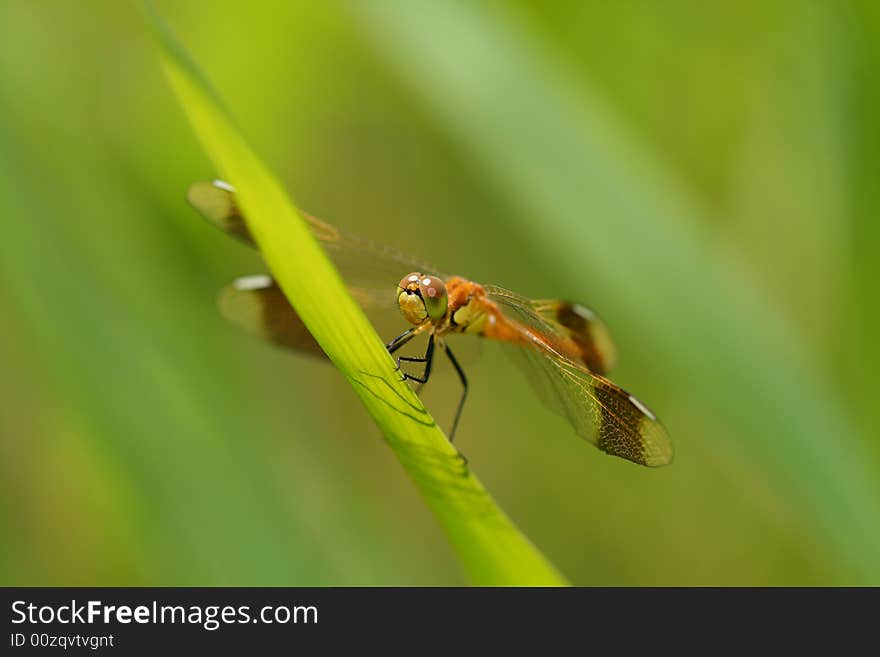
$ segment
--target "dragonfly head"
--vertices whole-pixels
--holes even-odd
[[[398,285],[397,292],[398,306],[405,319],[412,324],[419,325],[428,320],[435,321],[441,320],[447,312],[448,298],[445,283],[438,277],[414,272],[402,278]]]

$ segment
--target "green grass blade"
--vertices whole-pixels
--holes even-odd
[[[537,39],[503,11],[474,3],[394,0],[353,5],[356,19],[409,85],[417,91],[499,189],[515,189],[522,212],[511,213],[510,227],[528,236],[536,254],[553,254],[545,259],[562,280],[578,280],[587,265],[597,287],[613,290],[602,302],[640,327],[645,350],[681,388],[679,394],[715,419],[739,443],[733,448],[770,473],[779,486],[813,522],[813,533],[804,542],[832,550],[847,565],[849,581],[880,584],[880,488],[871,471],[871,454],[832,385],[810,370],[801,338],[766,301],[745,270],[701,231],[700,204],[663,164],[651,158],[584,87],[583,81],[566,77]],[[681,468],[689,448],[672,426]],[[704,434],[694,439],[711,442],[716,437]]]
[[[373,328],[348,293],[342,281],[275,178],[256,157],[197,70],[149,4],[145,4],[147,19],[159,42],[164,69],[192,125],[220,175],[233,184],[267,264],[291,302],[326,353],[350,383],[445,529],[472,582],[483,585],[566,585],[564,578],[497,506],[474,475],[462,463],[459,456],[413,392],[394,372],[394,363]]]

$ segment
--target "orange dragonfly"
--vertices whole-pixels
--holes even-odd
[[[454,436],[468,391],[467,378],[446,338],[457,334],[481,336],[508,346],[545,403],[569,421],[576,432],[602,451],[650,467],[670,464],[674,452],[666,429],[645,404],[604,377],[615,361],[615,351],[607,330],[595,312],[581,305],[557,300],[532,300],[493,285],[482,285],[458,276],[448,276],[399,252],[342,231],[307,214],[301,213],[347,282],[352,295],[372,318],[403,317],[411,326],[386,345],[392,355],[418,335],[428,334],[427,350],[421,357],[397,356],[398,370],[402,362],[422,364],[421,375],[403,373],[403,377],[423,385],[430,379],[436,347],[444,352],[459,376],[463,389],[450,436]],[[219,304],[224,317],[265,340],[298,351],[323,356],[323,352],[274,281],[268,274],[241,277],[222,291]],[[222,181],[193,183],[188,192],[189,203],[213,224],[249,244],[256,246],[237,204],[233,187]],[[392,282],[405,271],[411,272],[401,279],[394,294],[390,289]]]

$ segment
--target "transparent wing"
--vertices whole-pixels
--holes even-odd
[[[503,343],[515,362],[523,369],[542,401],[550,408],[568,420],[578,434],[605,452],[646,466],[661,466],[672,462],[673,450],[667,431],[645,404],[598,373],[614,358],[593,336],[600,334],[591,323],[600,321],[593,313],[581,313],[587,325],[565,316],[564,302],[534,301],[498,287],[484,286],[489,296],[525,338],[517,343]],[[590,367],[586,359],[576,360],[571,349],[564,350],[556,347],[573,338],[571,332],[586,329],[584,342],[592,343],[579,354],[590,353],[595,367]]]
[[[222,315],[231,323],[251,334],[278,346],[320,357],[325,355],[274,279],[267,274],[257,274],[238,278],[221,290],[218,300],[218,305]],[[350,291],[367,313],[380,336],[387,341],[399,334],[405,329],[405,324],[396,308],[390,309],[384,304],[384,299],[359,288],[350,288]]]
[[[396,308],[394,287],[402,277],[413,271],[445,277],[444,273],[427,264],[398,251],[343,231],[300,210],[301,216],[308,222],[314,236],[319,240],[347,283],[370,296],[369,304],[380,304]],[[236,202],[234,189],[222,181],[194,183],[190,188],[187,197],[191,205],[211,223],[255,248],[255,243]]]
[[[533,300],[496,286],[483,286],[489,296],[507,316],[548,339],[557,351],[586,366],[592,373],[603,375],[612,369],[616,361],[616,351],[609,333],[604,323],[594,311],[580,304],[559,300],[545,299]]]
[[[278,285],[270,276],[261,274],[238,278],[221,291],[218,301],[220,311],[227,320],[255,336],[266,340],[274,344],[317,356],[325,356],[323,351],[307,329],[298,315],[292,308]]]
[[[443,276],[436,269],[402,253],[340,230],[303,212],[313,234],[321,243],[348,285],[350,292],[365,312],[382,338],[388,341],[409,327],[400,316],[394,292],[396,283],[406,274],[415,271]],[[319,355],[323,353],[273,279],[265,274],[239,278],[221,291],[219,304],[222,314],[231,322],[272,343],[307,353]],[[193,183],[188,192],[188,201],[199,213],[217,227],[256,249],[255,243],[236,202],[234,188],[221,181]]]

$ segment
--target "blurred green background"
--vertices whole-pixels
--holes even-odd
[[[473,389],[456,442],[499,503],[574,583],[589,585],[757,585],[880,584],[880,363],[877,247],[880,243],[880,12],[875,2],[752,1],[708,6],[698,2],[215,2],[169,1],[156,4],[219,90],[254,145],[303,208],[351,231],[399,247],[453,271],[537,297],[566,297],[596,307],[614,333],[621,358],[614,379],[649,403],[666,422],[677,449],[675,464],[655,472],[600,454],[542,406],[519,373],[492,344],[468,370]],[[217,290],[235,276],[264,270],[257,256],[208,226],[183,202],[189,183],[214,177],[167,85],[137,9],[130,3],[4,0],[0,4],[0,491],[0,582],[9,585],[451,585],[465,582],[446,539],[346,382],[328,365],[274,350],[223,323],[214,306]],[[443,366],[424,397],[443,427],[449,425],[457,391],[454,375]]]

